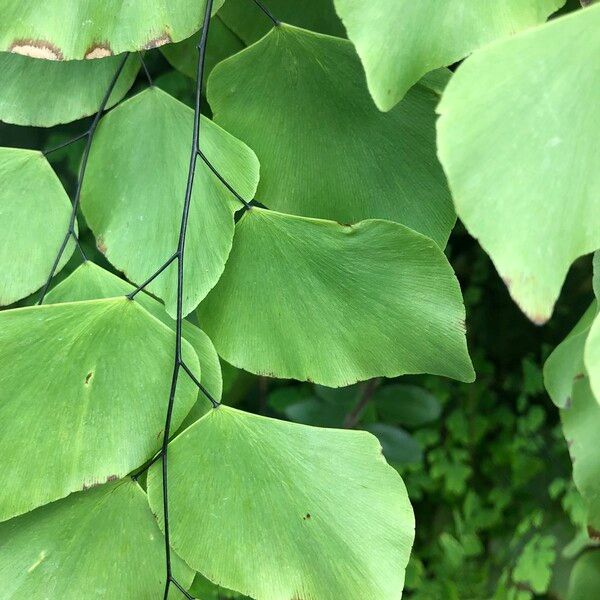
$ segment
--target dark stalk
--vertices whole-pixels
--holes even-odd
[[[363,387],[362,391],[355,405],[352,409],[346,416],[344,420],[343,427],[347,429],[351,429],[355,427],[360,419],[365,408],[371,400],[374,393],[381,383],[381,378],[375,378],[366,382]]]
[[[163,272],[164,272],[169,265],[179,257],[177,252],[170,257],[150,276],[140,285],[138,286],[127,295],[127,298],[132,299],[141,291],[155,279]]]
[[[154,86],[153,80],[148,69],[143,57],[143,55],[141,52],[137,54],[139,56],[142,67],[148,82],[149,86],[152,87]]]
[[[235,198],[241,202],[244,206],[248,210],[252,208],[251,204],[247,201],[230,185],[213,165],[200,149],[198,149],[198,154],[203,161],[213,173],[219,180],[232,194]]]
[[[93,138],[100,119],[105,109],[111,94],[123,69],[129,53],[125,53],[106,91],[99,108],[87,132],[77,139],[87,138],[82,157],[75,195],[72,204],[72,208],[67,232],[62,242],[56,257],[53,263],[50,273],[39,298],[38,305],[42,304],[61,259],[70,237],[73,236],[78,242],[78,238],[75,228],[78,207],[80,200],[82,185],[86,169]]]
[[[280,25],[281,23],[271,12],[265,5],[261,0],[253,0],[253,1],[259,8],[273,23],[276,26]]]
[[[202,96],[201,95],[207,41],[213,4],[213,0],[207,0],[205,10],[201,35],[198,48],[193,136],[186,189],[183,208],[177,249],[175,255],[177,262],[177,299],[176,322],[176,337],[174,363],[171,386],[166,415],[161,452],[162,462],[162,486],[166,573],[166,581],[163,599],[167,600],[171,582],[179,589],[183,590],[182,586],[173,577],[171,560],[169,511],[168,496],[168,447],[176,389],[180,368],[189,374],[189,369],[183,364],[182,347],[184,265],[186,235],[195,174],[195,170],[200,149],[199,144],[199,132]]]
[[[82,133],[77,136],[59,144],[53,147],[48,150],[43,151],[44,156],[47,156],[52,153],[70,145],[88,136],[89,134],[89,129]]]

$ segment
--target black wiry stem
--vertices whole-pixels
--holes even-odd
[[[87,132],[72,141],[86,137],[87,139],[82,158],[75,195],[72,204],[72,208],[67,232],[62,242],[38,301],[38,305],[42,304],[59,264],[65,249],[71,236],[78,242],[77,234],[75,230],[75,226],[83,181],[86,169],[92,142],[97,126],[119,77],[130,53],[125,53],[106,91],[99,108]],[[64,143],[61,147],[68,145]]]
[[[244,199],[225,179],[219,172],[212,164],[200,149],[198,149],[198,155],[213,173],[219,180],[232,194],[238,200],[243,204],[246,209],[251,209],[252,207],[249,202]]]
[[[141,291],[155,279],[164,271],[165,271],[170,264],[178,258],[178,253],[176,252],[170,257],[151,275],[141,284],[133,290],[126,296],[130,299],[132,299]]]
[[[252,0],[268,18],[272,21],[275,26],[281,25],[281,21],[277,19],[265,5],[261,0]]]
[[[180,367],[189,373],[183,362],[182,346],[183,298],[185,243],[195,172],[199,150],[199,133],[201,106],[201,92],[207,41],[212,10],[213,0],[207,0],[206,3],[201,36],[198,46],[198,58],[196,76],[196,86],[193,136],[188,175],[180,228],[177,250],[175,254],[177,262],[177,295],[175,355],[171,386],[166,415],[161,452],[162,462],[162,486],[166,573],[166,581],[163,599],[167,600],[171,582],[183,592],[183,588],[173,578],[171,559],[168,493],[168,449],[170,430],[176,390]],[[192,597],[186,592],[187,597]]]
[[[143,57],[143,55],[140,51],[138,54],[141,64],[147,80],[150,87],[154,87],[154,83]]]
[[[82,133],[77,136],[59,144],[47,150],[43,151],[44,156],[47,156],[52,153],[70,145],[88,136],[89,134],[89,129]]]

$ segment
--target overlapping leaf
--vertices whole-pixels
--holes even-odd
[[[579,556],[572,569],[569,580],[569,587],[567,596],[567,600],[588,600],[596,595],[600,587],[600,550],[593,549]]]
[[[113,57],[101,60],[60,62],[40,60],[8,53],[0,53],[0,120],[9,123],[47,127],[76,120],[95,113],[98,109],[109,85],[123,57]],[[128,60],[109,99],[107,107],[112,106],[124,96],[132,85],[140,66],[139,57],[131,56]]]
[[[252,147],[261,161],[261,176],[257,199],[270,208],[284,212],[352,223],[368,218],[384,218],[399,222],[427,235],[443,247],[455,222],[454,211],[435,149],[435,106],[439,98],[430,88],[418,84],[394,111],[383,115],[373,105],[365,84],[361,65],[350,42],[285,25],[272,29],[262,40],[218,65],[209,77],[208,94],[215,121]]]
[[[300,3],[296,0],[270,0],[264,3],[278,20],[313,31],[340,37],[345,37],[344,28],[334,8],[333,0],[304,0]],[[227,26],[247,45],[254,43],[268,32],[274,24],[251,3],[246,0],[228,0],[219,11],[219,15]]]
[[[544,366],[544,381],[549,394],[554,402],[560,407],[564,433],[573,463],[573,478],[588,508],[588,518],[591,530],[594,535],[600,535],[600,456],[598,445],[598,433],[600,429],[600,395],[596,394],[594,388],[595,382],[600,381],[599,340],[598,332],[600,320],[597,298],[566,338],[550,355]],[[600,254],[596,253],[594,264],[594,281],[596,284],[600,268]],[[596,295],[600,291],[595,284]]]
[[[590,534],[596,537],[600,536],[600,455],[598,443],[598,433],[600,429],[600,407],[591,390],[589,379],[585,376],[576,380],[573,385],[572,403],[570,408],[561,410],[561,418],[564,432],[573,464],[573,479],[583,498],[588,510],[588,519]]]
[[[414,534],[414,518],[402,479],[385,462],[375,438],[363,432],[321,429],[273,420],[222,406],[206,415],[172,442],[169,449],[171,537],[174,548],[186,562],[216,583],[235,589],[258,599],[318,598],[324,600],[379,598],[399,598]],[[160,465],[151,468],[148,478],[149,499],[154,513],[160,515],[162,499]]]
[[[443,253],[433,241],[399,224],[374,220],[348,226],[253,208],[238,222],[232,252],[222,278],[199,309],[200,321],[222,357],[232,364],[255,373],[339,386],[380,375],[395,376],[405,373],[433,373],[470,381],[474,376],[467,350],[464,333],[464,310],[457,281]]]
[[[46,304],[89,300],[124,296],[128,294],[134,289],[132,285],[93,263],[88,261],[81,265],[68,277],[48,293],[46,297]],[[211,395],[217,400],[221,400],[222,388],[221,369],[218,356],[211,341],[203,331],[185,319],[182,324],[183,330],[183,336],[192,346],[198,357],[201,370],[201,381]],[[142,307],[172,330],[175,331],[175,321],[167,315],[162,305],[148,294],[141,292],[135,296],[135,301],[139,303]],[[193,409],[194,413],[203,412],[210,406],[203,394],[199,393],[198,406]]]
[[[138,304],[122,298],[24,308],[0,312],[0,421],[5,424],[0,431],[0,453],[3,458],[0,470],[0,520],[4,520],[77,491],[124,476],[150,458],[162,443],[165,399],[170,391],[174,334]],[[182,377],[178,385],[173,427],[179,424],[197,399],[197,389],[187,377]],[[199,373],[198,359],[190,345],[184,341],[184,358],[194,372]]]
[[[142,283],[170,257],[177,247],[191,146],[194,111],[157,88],[151,88],[124,102],[101,121],[96,134],[82,191],[82,208],[87,221],[96,237],[98,247],[112,264],[137,283]],[[231,247],[234,225],[233,214],[241,205],[200,159],[196,170],[187,235],[185,262],[184,314],[190,313],[214,285],[221,274]],[[259,165],[255,155],[249,148],[206,118],[201,119],[200,143],[203,152],[228,182],[245,198],[252,199],[258,182]],[[148,290],[164,300],[167,312],[174,317],[176,310],[177,270],[172,266],[148,286]]]
[[[593,302],[574,328],[569,334],[554,350],[548,358],[544,366],[544,380],[545,386],[553,402],[560,408],[568,407],[571,403],[572,397],[572,390],[574,382],[585,374],[584,361],[584,350],[591,326],[597,314],[597,304]]]
[[[0,305],[7,305],[27,296],[42,286],[49,275],[59,249],[67,232],[71,211],[70,201],[58,178],[42,154],[36,151],[0,147],[0,266]],[[73,252],[74,244],[71,239],[58,266],[59,270],[63,267]]]
[[[55,0],[51,2],[40,2],[36,0],[4,0],[2,7],[2,27],[0,31],[0,50],[50,60],[70,60],[102,58],[127,51],[151,49],[173,41],[184,39],[200,28],[206,0],[191,3],[187,0],[127,0]],[[224,0],[215,0],[213,11],[218,10]]]
[[[367,2],[359,0],[335,0],[335,6],[360,57],[364,66],[370,91],[377,106],[384,111],[390,110],[424,74],[436,68],[454,63],[476,49],[497,38],[510,35],[519,30],[542,22],[552,13],[564,4],[565,0],[448,0],[375,0]]]
[[[600,247],[600,162],[597,147],[600,125],[596,111],[583,108],[600,104],[600,72],[589,58],[600,54],[600,6],[592,6],[485,48],[466,60],[449,83],[439,107],[438,141],[440,156],[448,177],[458,215],[490,256],[516,302],[531,320],[541,324],[549,318],[567,272],[574,259]]]
[[[204,67],[204,81],[215,66],[224,59],[243,49],[245,45],[236,34],[232,32],[217,13],[210,24]],[[162,52],[172,66],[189,77],[195,79],[197,66],[197,54],[196,50],[199,42],[200,32],[180,42],[162,47]],[[246,3],[252,8],[257,9],[249,5],[252,3]]]
[[[164,585],[164,539],[148,507],[145,495],[138,485],[129,479],[72,495],[67,498],[37,509],[0,525],[0,584],[4,598],[43,598],[47,600],[74,600],[86,597],[154,599],[162,596]],[[192,584],[193,572],[175,555],[173,561],[174,576],[187,587]]]

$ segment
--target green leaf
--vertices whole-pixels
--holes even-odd
[[[404,484],[398,474],[385,463],[376,439],[364,432],[314,428],[270,419],[222,406],[206,415],[172,442],[169,449],[171,537],[173,547],[188,564],[216,583],[257,598],[316,598],[327,600],[346,598],[399,598],[414,534],[414,519]],[[148,474],[148,490],[151,507],[160,520],[162,497],[160,464],[155,464]]]
[[[591,550],[581,555],[577,560],[572,569],[569,581],[569,587],[567,596],[567,600],[589,600],[595,597],[600,589],[600,550]]]
[[[591,391],[588,377],[581,377],[574,382],[573,389],[573,398],[571,408],[561,411],[561,418],[564,432],[573,464],[573,479],[588,508],[588,518],[589,526],[596,536],[600,530],[600,453],[598,443],[598,433],[600,429],[600,408]]]
[[[600,316],[598,313],[591,325],[587,339],[585,343],[584,356],[584,364],[589,377],[592,391],[600,404]]]
[[[373,423],[366,425],[362,428],[376,436],[382,446],[384,457],[390,462],[396,464],[400,464],[421,463],[423,456],[422,449],[419,443],[406,431],[398,427],[384,423]]]
[[[360,63],[350,42],[281,24],[256,44],[219,64],[209,77],[208,94],[215,121],[252,147],[261,161],[261,179],[257,194],[258,200],[268,207],[282,212],[352,223],[368,218],[381,218],[397,221],[434,239],[443,247],[455,222],[455,214],[435,148],[435,106],[439,97],[426,86],[417,85],[401,105],[389,114],[382,114],[373,105],[366,88]]]
[[[97,59],[128,51],[150,49],[188,37],[201,26],[206,1],[190,2],[186,0],[159,0],[151,2],[144,0],[130,0],[123,2],[100,0],[56,0],[43,4],[35,0],[4,0],[2,10],[3,26],[0,32],[0,50],[7,51],[40,59],[57,60]],[[222,5],[223,0],[214,0],[213,13]]]
[[[121,104],[101,120],[94,140],[82,192],[82,209],[89,225],[96,237],[98,247],[112,264],[134,282],[141,283],[156,271],[176,250],[178,241],[190,154],[194,111],[157,88],[150,88]],[[234,227],[233,213],[242,206],[202,161],[198,158],[187,233],[183,311],[187,316],[216,283],[221,274],[231,247]],[[203,152],[222,175],[244,198],[252,199],[258,182],[259,163],[251,150],[206,118],[201,118],[200,144]],[[176,313],[177,270],[175,262],[146,288],[164,300],[167,312],[174,317]]]
[[[125,296],[135,289],[132,285],[95,264],[89,260],[81,265],[68,277],[48,293],[46,297],[46,303],[59,303]],[[200,380],[210,394],[219,402],[222,394],[222,381],[221,368],[218,356],[210,339],[202,330],[185,319],[182,324],[183,330],[183,336],[190,344],[198,356],[201,372]],[[143,308],[175,332],[176,322],[167,315],[162,304],[145,292],[136,293],[135,299]],[[204,395],[199,391],[198,402],[190,412],[203,414],[210,406]]]
[[[408,427],[419,427],[438,419],[441,413],[441,406],[435,396],[426,390],[417,386],[402,384],[395,384],[380,387],[376,390],[373,399],[377,412],[384,420]]]
[[[161,444],[173,364],[174,333],[134,302],[120,298],[31,307],[0,312],[0,422],[5,424],[0,433],[0,453],[3,457],[0,496],[0,520],[4,520],[76,491],[122,477],[152,457]],[[195,401],[198,390],[187,377],[182,377],[178,386],[173,422],[174,428],[180,423]],[[190,345],[183,341],[185,358],[193,372],[199,372],[198,360]]]
[[[438,0],[372,0],[366,3],[360,0],[335,0],[335,6],[360,57],[365,68],[369,89],[377,106],[383,111],[389,111],[424,74],[436,68],[449,65],[463,58],[474,50],[497,38],[510,35],[516,31],[542,22],[552,13],[564,4],[565,0]]]
[[[279,20],[308,30],[340,37],[345,37],[344,28],[334,9],[333,0],[288,0],[269,0],[267,4],[270,11]],[[228,0],[219,11],[219,15],[227,26],[247,45],[254,43],[266,34],[273,26],[272,22],[253,6],[253,2],[246,0]]]
[[[347,410],[344,406],[329,404],[318,398],[312,397],[294,403],[286,407],[283,412],[287,418],[295,422],[307,425],[326,427],[342,427]]]
[[[199,309],[200,321],[222,357],[230,363],[257,374],[311,381],[332,387],[345,385],[374,377],[426,372],[471,381],[474,376],[464,336],[464,310],[457,281],[442,251],[429,239],[399,224],[374,220],[348,226],[253,208],[238,222],[232,252],[222,278]]]
[[[120,64],[122,57],[113,57],[101,60],[59,62],[35,59],[8,53],[0,53],[0,119],[5,122],[14,124],[47,127],[80,119],[97,112],[108,87]],[[106,106],[111,107],[123,98],[133,83],[140,66],[140,58],[132,55],[126,63]]]
[[[548,320],[567,272],[574,259],[600,247],[600,172],[597,149],[600,125],[595,111],[581,108],[600,104],[600,74],[589,57],[600,54],[600,5],[556,19],[548,24],[489,46],[467,59],[452,78],[439,105],[438,140],[439,154],[447,174],[459,217],[490,256],[516,302],[533,322],[541,324]]]
[[[518,584],[522,584],[528,589],[532,590],[536,594],[542,594],[547,591],[553,572],[552,568],[557,555],[556,548],[556,537],[549,535],[544,535],[535,533],[532,537],[525,545],[520,554],[512,573],[513,580]]]
[[[563,408],[570,405],[573,385],[576,379],[584,375],[584,348],[592,324],[597,314],[596,302],[593,302],[570,333],[554,350],[547,359],[543,369],[545,387],[556,406]]]
[[[47,600],[78,600],[84,597],[123,598],[162,598],[165,580],[164,559],[164,539],[148,507],[145,494],[137,484],[128,479],[72,495],[65,499],[42,507],[0,525],[0,584],[4,598],[43,598]],[[194,573],[177,556],[173,556],[174,576],[186,587],[190,587]]]
[[[27,296],[42,286],[46,281],[68,229],[71,211],[71,203],[58,178],[41,152],[12,148],[0,148],[0,305],[7,305]],[[58,271],[66,264],[74,249],[74,242],[70,239],[58,267]]]
[[[241,598],[242,596],[237,592],[223,588],[214,584],[199,573],[197,573],[189,590],[194,597],[203,600],[220,600]]]
[[[206,49],[203,85],[213,68],[224,59],[245,48],[245,44],[225,25],[218,13],[211,21]],[[160,49],[171,65],[192,79],[196,79],[198,53],[197,49],[200,37],[200,31],[192,36],[175,44],[167,44]],[[252,11],[257,9],[245,0],[243,1]]]

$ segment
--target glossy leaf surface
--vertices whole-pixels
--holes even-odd
[[[43,598],[47,600],[78,600],[84,597],[136,599],[151,600],[162,596],[164,585],[164,539],[149,509],[144,492],[137,484],[128,479],[76,494],[40,508],[0,525],[0,583],[5,598]],[[193,572],[175,555],[173,561],[174,574],[186,587],[192,584]]]
[[[541,23],[552,13],[564,4],[565,0],[373,0],[366,2],[359,0],[335,0],[335,6],[364,65],[369,88],[376,104],[382,110],[389,111],[424,74],[436,68],[449,65],[463,58],[474,50],[500,37],[508,36],[519,30]]]
[[[578,257],[600,248],[600,161],[597,149],[600,125],[597,112],[582,107],[600,105],[600,72],[589,58],[600,54],[600,6],[592,6],[485,48],[468,58],[449,82],[439,107],[438,138],[439,153],[448,177],[458,215],[491,258],[517,304],[534,323],[543,324],[549,319],[570,264]]]
[[[101,60],[60,62],[41,60],[15,54],[0,52],[0,121],[21,125],[49,127],[58,124],[77,120],[92,114],[98,110],[108,87],[120,64],[122,56],[111,57]],[[133,83],[140,66],[140,58],[132,55],[128,60],[106,107],[111,107],[125,95]]]
[[[233,249],[224,274],[199,311],[200,320],[221,356],[234,365],[255,373],[314,382],[331,386],[342,386],[379,375],[396,376],[405,373],[428,372],[471,381],[474,375],[468,354],[464,334],[464,309],[458,284],[444,255],[434,242],[396,223],[372,220],[353,226],[343,226],[332,222],[292,216],[255,208],[245,214],[237,226]]]
[[[4,520],[82,489],[122,477],[152,457],[161,444],[164,422],[165,404],[169,393],[173,360],[174,334],[135,302],[122,298],[17,309],[0,313],[0,420],[5,424],[0,433],[0,451],[2,455],[0,499],[0,520]],[[198,391],[188,378],[182,377],[179,383],[174,416],[174,426],[180,423],[195,401]],[[192,370],[199,373],[198,360],[190,345],[184,341],[184,355]]]
[[[151,88],[126,101],[101,120],[93,145],[82,193],[82,208],[87,221],[96,237],[98,247],[115,267],[124,272],[129,279],[140,284],[156,271],[177,249],[189,161],[194,111],[157,88]],[[188,226],[185,260],[185,286],[183,304],[184,316],[191,312],[214,285],[221,274],[231,246],[234,227],[233,214],[241,205],[202,161],[198,160]],[[259,165],[252,150],[204,117],[201,122],[200,144],[203,152],[222,175],[244,198],[252,199],[258,182]],[[163,299],[168,313],[173,317],[176,311],[177,271],[175,262],[148,286],[147,290]]]
[[[245,142],[256,152],[261,163],[261,178],[256,198],[267,207],[283,212],[352,223],[368,218],[381,218],[397,221],[427,235],[444,247],[455,221],[452,204],[435,150],[435,107],[439,98],[430,88],[417,84],[401,105],[388,114],[381,114],[373,104],[365,84],[361,65],[350,42],[285,25],[273,29],[262,40],[218,65],[209,77],[208,94],[215,121]]]
[[[385,463],[377,440],[368,433],[315,428],[273,420],[223,406],[210,412],[171,443],[169,455],[173,546],[186,562],[216,583],[238,590],[257,599],[319,598],[325,600],[377,598],[400,598],[405,569],[414,535],[414,518],[404,485],[398,474]],[[149,498],[153,511],[160,516],[162,499],[160,464],[151,467],[148,480]]]
[[[45,284],[68,229],[71,209],[71,203],[58,178],[43,155],[36,151],[0,147],[0,305],[7,305],[27,296]],[[75,243],[71,240],[67,245],[58,269],[63,267],[73,252]]]

